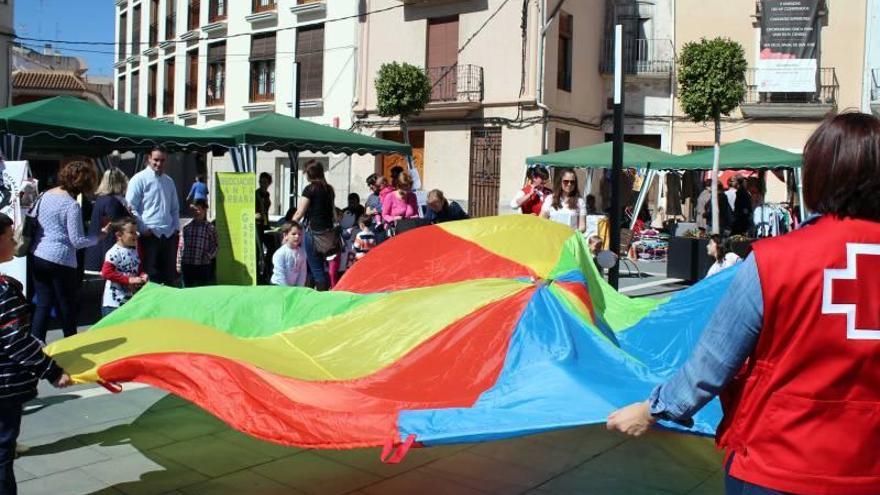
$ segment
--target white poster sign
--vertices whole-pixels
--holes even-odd
[[[15,231],[21,228],[24,215],[36,197],[36,183],[28,179],[29,171],[28,161],[0,161],[0,211],[13,219]],[[25,257],[17,257],[7,263],[0,263],[0,273],[14,277],[24,285],[26,290],[27,277]]]
[[[805,92],[812,93],[816,91],[816,81],[817,61],[813,59],[759,59],[756,63],[756,84],[759,92]]]

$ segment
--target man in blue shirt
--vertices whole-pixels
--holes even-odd
[[[176,256],[178,245],[179,225],[179,206],[177,190],[174,181],[164,172],[167,156],[165,150],[157,147],[150,152],[147,161],[147,167],[133,176],[129,183],[126,198],[137,221],[143,254],[142,263],[150,281],[174,286],[177,278],[176,267]]]

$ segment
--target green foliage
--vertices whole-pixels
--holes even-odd
[[[689,42],[685,44],[679,56],[678,65],[679,96],[682,108],[696,123],[711,120],[722,114],[727,115],[739,105],[745,94],[745,74],[747,66],[742,46],[737,42],[721,37],[710,40],[702,39],[698,42]]]
[[[378,111],[381,116],[388,117],[399,115],[403,118],[420,113],[428,103],[432,89],[430,79],[424,69],[410,64],[393,62],[384,64],[380,68],[375,83],[378,100]]]

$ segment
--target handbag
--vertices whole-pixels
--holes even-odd
[[[312,230],[313,245],[316,252],[320,255],[325,256],[329,256],[340,253],[342,248],[341,232],[339,226],[334,226],[334,227],[320,231]]]
[[[40,194],[35,203],[24,216],[22,226],[18,235],[17,244],[15,254],[16,257],[21,257],[29,254],[39,224],[38,220],[39,208],[42,198],[42,194]]]

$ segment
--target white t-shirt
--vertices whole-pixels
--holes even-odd
[[[270,281],[273,285],[286,286],[305,286],[307,270],[305,249],[301,243],[298,248],[294,249],[285,243],[278,248],[272,257],[273,269],[273,273]]]
[[[712,265],[710,267],[707,273],[706,278],[710,277],[718,273],[724,269],[728,268],[736,264],[741,262],[742,260],[737,254],[730,252],[726,253],[722,261],[717,261]]]
[[[576,209],[569,209],[566,201],[562,201],[560,209],[553,208],[553,195],[549,193],[544,200],[541,209],[542,214],[549,213],[550,220],[567,225],[576,230],[578,230],[579,216],[586,216],[586,203],[583,197],[578,197]]]

